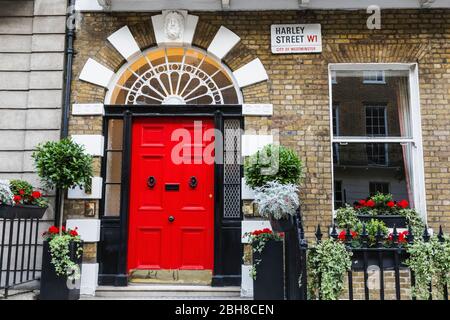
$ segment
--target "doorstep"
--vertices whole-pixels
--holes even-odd
[[[212,270],[134,270],[130,272],[129,279],[130,283],[164,284],[176,284],[199,285],[203,285],[207,286],[211,285],[212,277]]]
[[[230,287],[214,287],[202,285],[161,284],[140,284],[130,283],[127,287],[104,286],[99,286],[96,291],[95,296],[82,296],[81,299],[84,300],[102,299],[107,300],[179,300],[183,299],[194,300],[201,300],[205,299],[212,300],[237,300],[242,299],[240,296],[240,287],[236,286]]]

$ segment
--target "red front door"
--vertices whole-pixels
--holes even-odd
[[[132,150],[128,258],[128,270],[139,269],[202,269],[213,270],[214,191],[214,164],[210,157],[214,155],[214,136],[212,132],[215,123],[210,119],[168,118],[135,119],[132,131]]]

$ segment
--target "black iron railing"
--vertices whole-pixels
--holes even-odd
[[[41,237],[39,233],[40,219],[35,218],[23,219],[16,219],[2,218],[0,221],[0,299],[8,297],[10,289],[14,287],[37,279],[40,273],[40,254],[42,244],[40,243]]]
[[[339,240],[344,242],[348,250],[352,252],[352,266],[347,275],[347,282],[346,295],[341,298],[352,300],[356,299],[369,300],[373,299],[386,300],[386,290],[390,293],[388,299],[415,299],[410,291],[415,285],[415,279],[414,272],[407,267],[404,263],[408,256],[406,245],[414,243],[414,237],[411,229],[408,230],[408,234],[402,244],[399,240],[399,234],[394,226],[390,243],[386,246],[386,241],[380,230],[378,232],[375,237],[375,243],[369,246],[368,241],[368,235],[365,228],[360,236],[361,240],[359,247],[354,246],[353,238],[350,230],[345,230],[345,238]],[[306,241],[300,216],[298,216],[297,224],[298,230],[298,247],[300,257],[298,260],[301,270],[299,283],[301,292],[300,296],[302,300],[308,298],[307,279],[307,255],[309,250],[314,250],[313,246],[309,249]],[[319,244],[322,240],[323,234],[318,224],[315,235],[315,241]],[[335,225],[330,228],[329,236],[338,240],[338,234]],[[430,241],[430,235],[427,227],[425,227],[422,237],[425,242]],[[448,300],[448,290],[447,285],[444,285],[442,295],[444,300]],[[445,241],[441,226],[437,237],[441,242]],[[433,287],[431,283],[429,285],[429,299],[433,300]],[[390,288],[386,288],[387,280],[390,280]],[[354,277],[357,273],[362,274],[362,277]],[[402,295],[404,291],[409,292],[408,296]],[[375,274],[375,281],[371,280]],[[362,280],[363,286],[360,286]],[[320,291],[318,295],[320,300]]]

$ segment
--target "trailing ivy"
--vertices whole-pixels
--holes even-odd
[[[344,285],[345,276],[346,272],[350,270],[351,266],[351,257],[352,253],[347,250],[344,244],[333,239],[328,239],[319,243],[313,248],[309,252],[307,260],[308,260],[308,288],[309,298],[313,299],[318,297],[322,300],[337,300],[341,295]]]
[[[405,217],[408,226],[410,226],[412,231],[413,236],[417,237],[421,236],[423,231],[425,227],[425,225],[422,219],[419,215],[416,210],[412,209],[403,209],[399,211],[399,214]]]
[[[77,259],[81,258],[83,252],[82,241],[76,229],[73,230],[62,227],[61,231],[55,226],[51,226],[43,235],[49,242],[51,262],[55,269],[56,274],[59,276],[71,276],[73,280],[79,279],[80,275],[79,269],[77,263],[71,260],[70,251],[71,242],[76,245],[76,250],[75,255]]]
[[[407,251],[410,255],[405,263],[409,266],[415,277],[415,284],[412,288],[412,294],[415,298],[425,300],[430,297],[429,287],[432,283],[435,286],[438,296],[442,297],[443,289],[445,284],[450,285],[450,240],[444,237],[442,243],[437,237],[433,237],[427,242],[421,239],[415,239],[414,243],[407,245]]]
[[[62,236],[54,237],[49,243],[50,247],[51,257],[52,257],[51,262],[55,268],[56,274],[59,276],[66,276],[75,270],[77,270],[77,264],[70,259],[70,244],[72,241],[81,242],[68,235],[64,235]],[[82,247],[78,246],[76,254],[77,258],[80,258],[82,253]],[[75,274],[73,279],[78,279],[80,275]]]
[[[345,206],[340,208],[336,210],[336,223],[338,228],[346,229],[348,228],[352,229],[356,229],[357,226],[360,222],[360,220],[358,219],[356,210],[351,206],[349,204],[345,204]]]

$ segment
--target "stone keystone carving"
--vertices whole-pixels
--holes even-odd
[[[167,38],[174,41],[182,39],[184,34],[185,22],[185,18],[183,14],[177,11],[168,11],[165,16],[164,21],[164,27],[165,33]]]

